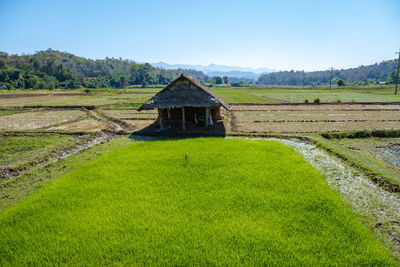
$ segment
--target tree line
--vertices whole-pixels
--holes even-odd
[[[139,85],[143,87],[156,84],[165,85],[181,74],[189,75],[204,83],[215,84],[230,84],[234,86],[241,86],[244,82],[251,85],[252,81],[229,77],[210,77],[200,71],[183,69],[168,70],[154,67],[147,63],[140,64],[130,60],[124,60],[120,58],[107,58],[99,60],[94,60],[76,56],[70,53],[49,49],[44,51],[40,51],[30,55],[10,55],[4,52],[0,52],[0,89],[33,89],[78,88],[82,87],[91,88],[123,88],[130,85]],[[357,68],[336,70],[332,71],[332,82],[339,85],[350,84],[366,84],[380,82],[395,83],[397,60],[389,60],[367,66],[361,66]],[[309,86],[329,84],[331,76],[331,70],[307,72],[291,70],[264,74],[257,79],[256,83],[262,85],[295,86],[304,85]]]
[[[181,74],[189,75],[204,81],[208,81],[210,77],[199,71],[182,69],[170,70],[156,68],[147,63],[143,64],[139,64],[132,61],[113,58],[107,58],[100,60],[94,60],[76,56],[72,54],[55,50],[50,49],[30,55],[10,55],[4,52],[0,52],[0,89],[33,89],[76,88],[84,87],[91,88],[103,88],[107,87],[118,88],[123,88],[130,85],[140,85],[143,87],[154,84],[167,84]]]
[[[394,83],[397,65],[397,60],[389,60],[371,65],[348,69],[332,70],[332,82],[337,83],[339,80],[342,85],[342,81],[347,84],[362,85],[381,82]],[[261,75],[257,80],[257,83],[263,85],[275,85],[288,86],[292,85],[296,86],[303,85],[310,86],[330,84],[331,70],[307,72],[301,71],[291,71],[283,71],[265,74]]]

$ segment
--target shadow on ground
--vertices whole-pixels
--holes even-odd
[[[133,132],[129,137],[136,140],[167,139],[184,138],[207,137],[226,137],[226,129],[223,121],[219,121],[215,122],[214,126],[210,126],[207,130],[205,127],[191,127],[186,126],[187,128],[186,130],[182,130],[182,128],[177,126],[173,126],[168,128],[164,131],[160,131],[159,125],[156,120],[155,122],[149,125],[142,129]]]

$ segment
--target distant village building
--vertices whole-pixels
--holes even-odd
[[[143,110],[158,109],[158,118],[161,130],[168,129],[169,126],[178,126],[185,130],[188,125],[195,127],[208,127],[213,125],[216,121],[221,119],[220,109],[222,107],[229,110],[229,106],[220,98],[199,82],[193,78],[182,74],[163,89],[143,104],[138,110],[139,111]]]

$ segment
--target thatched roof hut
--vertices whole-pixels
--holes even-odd
[[[225,103],[222,99],[209,90],[209,89],[193,78],[182,74],[163,89],[143,104],[137,111],[153,109],[157,108],[159,113],[159,120],[161,131],[164,125],[172,125],[176,124],[176,121],[182,119],[182,128],[185,129],[186,123],[191,122],[197,125],[204,125],[207,127],[215,121],[221,119],[220,110],[221,106],[228,110],[229,110],[229,105]]]

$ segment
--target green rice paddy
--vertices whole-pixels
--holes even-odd
[[[396,264],[390,253],[354,214],[350,207],[342,201],[339,195],[330,189],[323,177],[290,148],[276,142],[214,138],[200,138],[172,141],[137,142],[103,155],[49,184],[27,199],[0,212],[0,265],[193,265],[369,265],[390,266]]]

